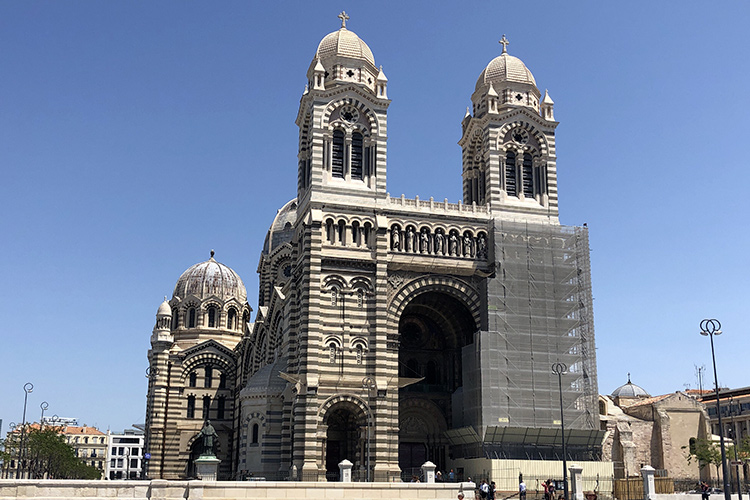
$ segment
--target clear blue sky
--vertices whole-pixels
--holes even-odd
[[[747,311],[749,274],[747,130],[750,30],[749,2],[392,2],[2,1],[0,7],[0,233],[6,267],[0,285],[0,419],[21,422],[24,382],[36,385],[29,399],[29,419],[39,419],[39,403],[49,401],[48,415],[78,417],[81,423],[118,430],[145,419],[146,355],[157,308],[186,268],[209,257],[209,249],[244,278],[251,306],[257,307],[257,262],[263,239],[277,209],[295,195],[297,132],[294,122],[308,67],[320,39],[340,26],[336,15],[344,8],[351,16],[348,26],[368,43],[389,79],[388,191],[397,196],[458,200],[461,196],[460,123],[480,72],[502,50],[497,41],[506,33],[511,54],[521,58],[555,101],[561,222],[590,227],[600,393],[610,393],[632,373],[632,379],[654,395],[696,386],[694,364],[711,367],[709,340],[697,334],[701,318],[720,318],[725,334],[716,339],[720,384],[733,387],[747,386]]]

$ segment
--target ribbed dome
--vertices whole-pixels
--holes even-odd
[[[281,362],[281,359],[277,359],[274,363],[267,364],[261,368],[254,374],[250,377],[242,392],[244,396],[257,395],[264,395],[269,396],[278,395],[282,393],[286,387],[287,382],[279,376],[279,372],[286,368],[286,363]]]
[[[514,83],[528,84],[536,87],[536,83],[533,75],[523,62],[519,59],[504,52],[490,62],[480,75],[475,86],[475,90],[479,90],[482,87],[491,83],[495,84],[496,90],[504,87],[503,83],[509,82]]]
[[[263,249],[263,254],[268,254],[275,248],[292,240],[294,233],[293,228],[297,218],[297,199],[295,198],[288,202],[279,210],[270,227],[266,237]]]
[[[320,43],[316,52],[316,57],[322,61],[332,58],[339,57],[344,57],[366,61],[374,67],[375,63],[374,57],[371,50],[368,45],[353,32],[343,27],[336,31],[325,36]]]
[[[165,296],[165,299],[161,304],[158,309],[157,313],[157,317],[167,316],[168,317],[172,315],[172,313],[171,308]]]
[[[632,383],[628,376],[628,382],[614,390],[611,396],[613,397],[651,397],[644,389],[639,386]]]
[[[245,303],[247,299],[246,289],[239,275],[230,268],[214,260],[214,252],[211,250],[211,258],[207,261],[196,264],[184,272],[179,279],[174,290],[173,296],[183,298],[192,295],[198,296],[201,300],[210,296],[216,296],[225,301],[232,298],[236,299],[241,303]]]

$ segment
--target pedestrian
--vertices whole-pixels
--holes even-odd
[[[480,495],[482,499],[486,499],[488,495],[489,485],[486,479],[484,479],[480,485]]]
[[[555,500],[555,484],[553,480],[549,479],[548,482],[548,490],[549,500]]]
[[[494,481],[491,481],[488,490],[487,500],[495,500],[496,496],[495,495],[496,485]]]
[[[701,490],[702,500],[707,500],[709,499],[710,491],[708,484],[704,481],[702,481],[700,485],[701,486]]]
[[[519,500],[526,500],[526,485],[525,483],[522,479],[519,484]]]
[[[448,478],[449,482],[455,482],[456,477],[454,472],[451,468],[448,474]]]

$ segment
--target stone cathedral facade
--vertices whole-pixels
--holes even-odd
[[[582,460],[595,458],[601,447],[587,228],[559,224],[553,101],[542,93],[523,61],[509,54],[504,36],[502,53],[481,70],[461,125],[463,201],[391,197],[387,191],[388,80],[367,44],[347,28],[344,14],[341,28],[323,38],[307,71],[307,82],[296,119],[299,131],[296,197],[279,210],[268,232],[259,262],[260,290],[254,322],[241,277],[213,257],[190,268],[179,278],[172,297],[160,306],[151,340],[147,420],[148,477],[189,478],[197,451],[196,435],[208,418],[219,434],[217,450],[222,480],[251,475],[275,479],[325,480],[337,476],[339,462],[347,458],[361,476],[388,482],[430,460],[446,471],[457,458],[551,458],[560,457],[558,377],[550,369],[557,361],[567,365],[562,381],[569,456]]]

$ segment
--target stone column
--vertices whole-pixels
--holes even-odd
[[[349,460],[345,459],[338,464],[340,471],[340,482],[351,482],[351,472],[353,465]]]
[[[421,465],[422,475],[425,483],[435,483],[435,473],[436,465],[430,461],[428,461]]]
[[[571,488],[570,495],[573,500],[584,500],[584,494],[582,486],[582,467],[575,465],[571,464],[569,468],[571,483]]]
[[[643,481],[644,500],[654,500],[656,492],[655,491],[655,481],[654,477],[655,473],[655,469],[652,467],[647,465],[641,468],[641,473]]]

